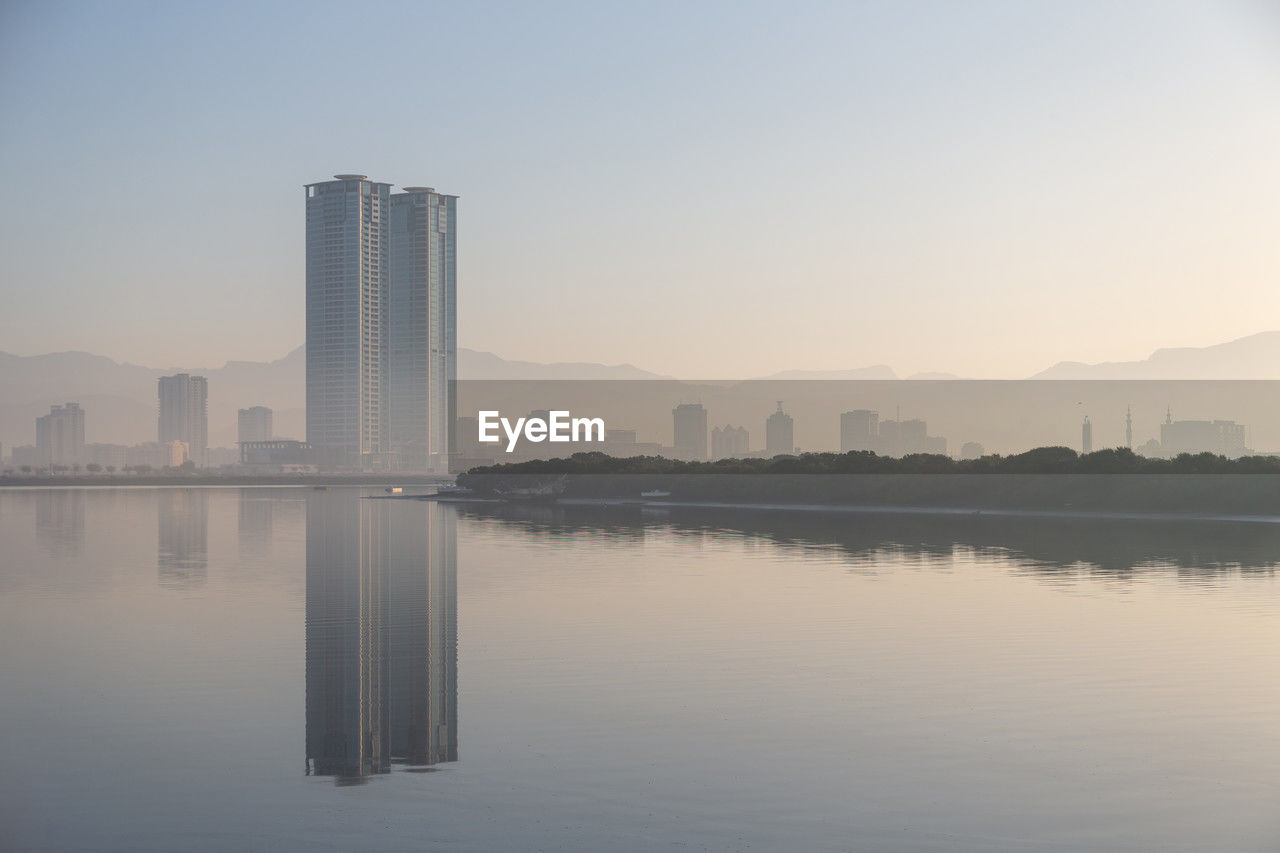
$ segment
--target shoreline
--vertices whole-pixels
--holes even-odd
[[[432,500],[442,503],[547,508],[556,507],[608,509],[634,509],[642,511],[669,509],[701,509],[842,514],[945,516],[963,518],[1031,518],[1077,520],[1194,521],[1264,524],[1280,524],[1280,515],[1248,514],[1145,512],[1126,511],[1025,509],[931,506],[905,506],[807,503],[760,503],[721,501],[641,501],[625,499],[569,498],[540,502],[430,495],[395,495],[386,499]]]
[[[114,476],[24,477],[0,477],[0,488],[117,487],[140,487],[269,486],[373,486],[435,486],[453,481],[453,476],[426,474],[385,474],[333,475],[309,474],[286,476],[275,475],[181,476]]]

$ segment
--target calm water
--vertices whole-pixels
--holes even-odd
[[[360,489],[0,490],[0,849],[39,850],[1273,850],[1280,849],[1279,525],[872,517],[699,511],[461,509],[413,501],[362,500]]]

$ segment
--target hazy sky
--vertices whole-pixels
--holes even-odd
[[[0,350],[27,354],[77,348],[154,366],[216,366],[228,359],[275,359],[303,341],[303,184],[347,172],[459,194],[459,343],[516,359],[630,362],[666,374],[724,377],[888,363],[902,374],[937,369],[979,376],[1025,376],[1058,360],[1139,359],[1161,345],[1206,345],[1280,326],[1280,14],[1269,0],[749,3],[335,4],[51,3],[0,3],[0,178]]]

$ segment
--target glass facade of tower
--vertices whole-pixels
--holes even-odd
[[[383,468],[387,449],[386,334],[388,251],[387,212],[390,184],[367,181],[363,175],[338,175],[335,180],[306,186],[306,282],[307,442],[323,452],[330,467]]]
[[[372,182],[359,175],[337,175],[335,180],[306,186],[307,394],[307,442],[324,452],[329,467],[447,472],[456,374],[456,198],[416,186],[392,195],[389,184]]]
[[[390,219],[390,293],[389,430],[393,466],[404,470],[447,472],[456,376],[456,197],[440,194],[431,189],[412,187],[391,196]]]

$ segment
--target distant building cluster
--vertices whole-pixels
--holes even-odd
[[[132,445],[86,442],[86,410],[75,402],[52,406],[49,413],[35,420],[36,444],[15,446],[7,467],[17,473],[67,474],[90,473],[149,473],[170,470],[205,470],[239,466],[244,450],[222,447],[208,448],[208,386],[206,377],[180,374],[158,378],[156,440]],[[240,443],[270,444],[273,414],[271,408],[257,406],[239,411]],[[298,469],[296,454],[285,454],[287,459],[277,464],[270,454],[250,453],[256,465],[245,465],[245,471],[282,472]],[[315,459],[307,459],[305,470],[316,470]]]
[[[750,449],[749,431],[744,427],[728,425],[722,427],[716,427],[711,430],[711,459],[732,458],[740,458],[749,453]]]
[[[880,420],[878,412],[867,410],[851,410],[840,415],[840,452],[871,451],[881,455],[898,457],[913,454],[947,454],[947,443],[945,437],[929,436],[926,421],[919,419],[899,420]]]
[[[1160,427],[1159,455],[1171,458],[1183,453],[1200,453],[1207,452],[1231,458],[1237,458],[1248,454],[1245,426],[1228,420],[1192,420],[1174,421],[1171,410],[1166,413],[1166,420]]]
[[[1181,454],[1194,454],[1209,453],[1230,458],[1238,458],[1253,453],[1248,446],[1246,426],[1230,420],[1174,420],[1171,408],[1166,410],[1165,420],[1160,425],[1159,437],[1153,437],[1134,449],[1132,409],[1127,410],[1124,423],[1125,439],[1124,446],[1147,458],[1174,458]],[[1094,452],[1093,425],[1086,415],[1081,428],[1081,452],[1086,453]]]

